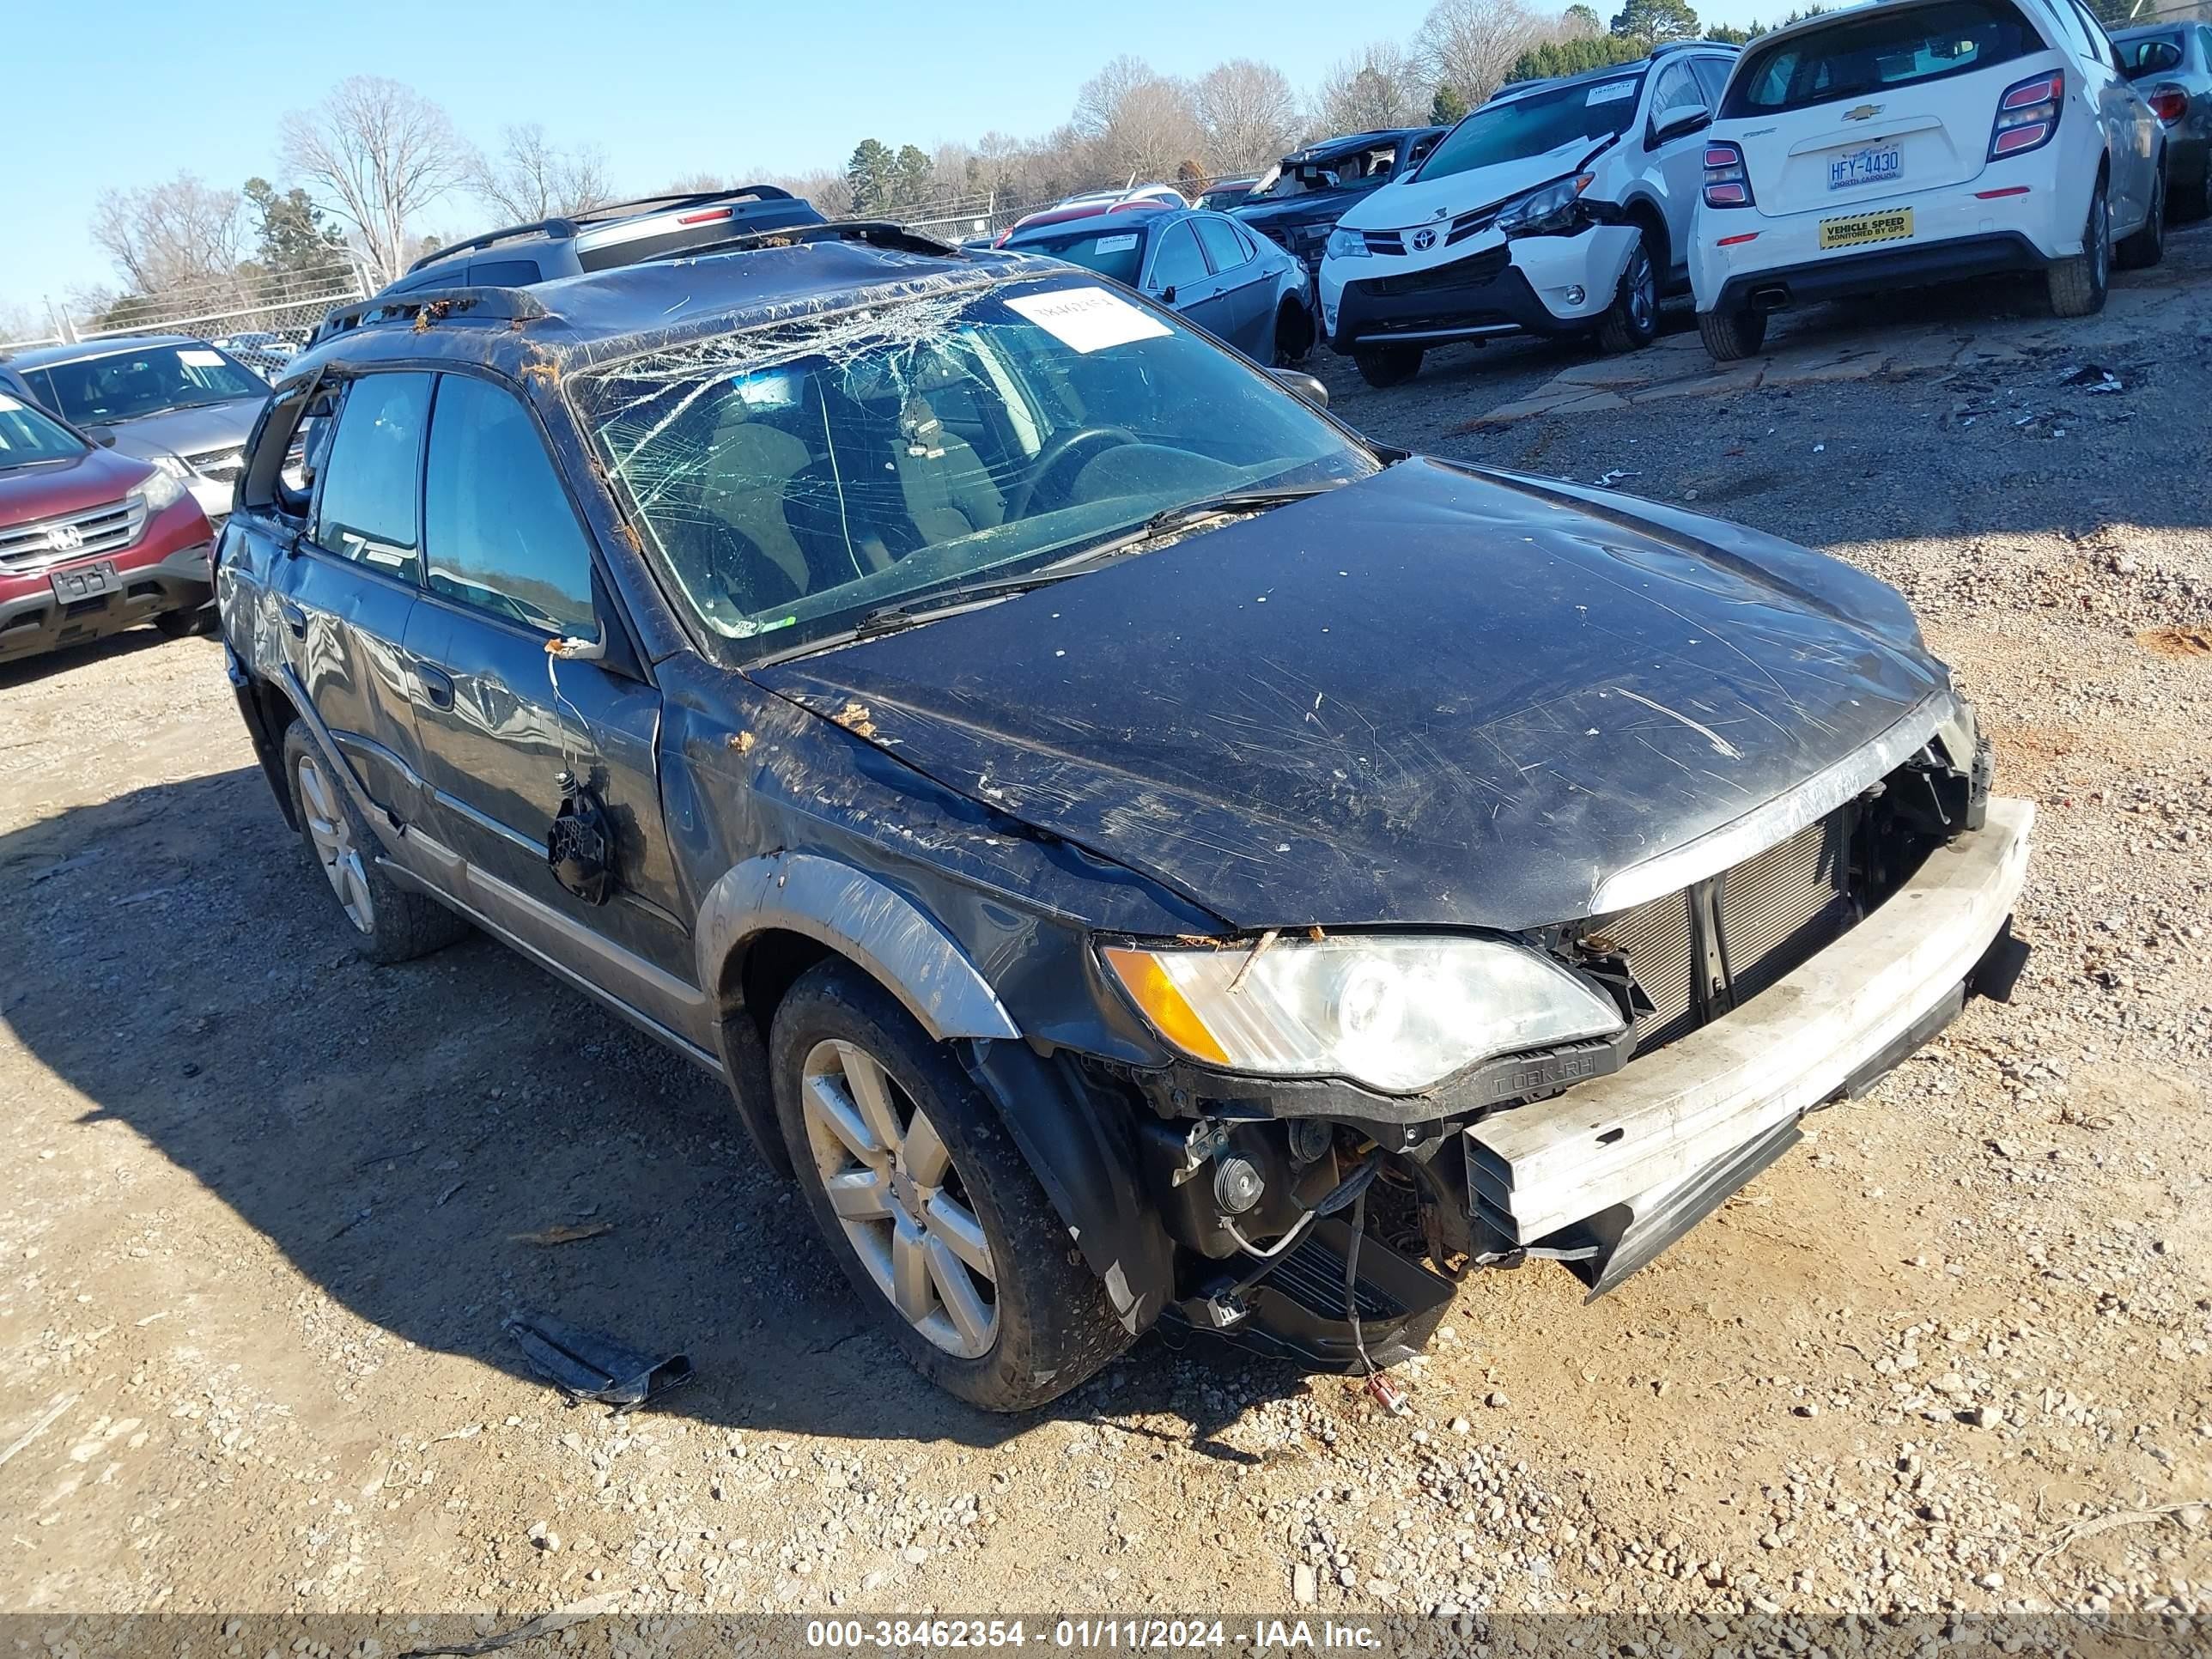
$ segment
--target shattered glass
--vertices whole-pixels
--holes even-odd
[[[1162,510],[1231,490],[1364,475],[1377,463],[1245,359],[1116,290],[1059,274],[983,287],[964,278],[910,283],[854,309],[775,319],[671,344],[570,376],[565,383],[619,499],[683,597],[717,635],[736,642],[776,632],[776,649],[839,631],[872,610],[975,578],[1039,566],[1134,528]]]

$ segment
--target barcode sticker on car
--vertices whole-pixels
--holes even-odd
[[[1632,97],[1636,90],[1636,82],[1624,80],[1600,84],[1591,88],[1586,97],[1586,106],[1596,106]]]
[[[179,353],[179,362],[186,367],[199,368],[218,368],[222,366],[224,360],[219,352],[210,349],[181,349]]]
[[[1007,306],[1079,353],[1169,335],[1172,331],[1144,311],[1101,288],[1084,287],[1008,299]]]
[[[1131,250],[1137,246],[1139,238],[1133,234],[1100,237],[1096,245],[1096,252],[1101,254]]]

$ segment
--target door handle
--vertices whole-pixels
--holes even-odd
[[[282,599],[278,605],[279,612],[288,629],[295,638],[305,639],[307,630],[307,617],[304,609],[295,603],[288,599]]]
[[[454,684],[450,675],[441,669],[428,664],[417,663],[416,671],[425,700],[434,708],[451,709],[454,702]]]

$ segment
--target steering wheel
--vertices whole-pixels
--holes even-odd
[[[1046,443],[1005,514],[1008,523],[1025,517],[1048,481],[1065,472],[1066,477],[1057,483],[1058,501],[1049,495],[1045,498],[1055,505],[1066,505],[1065,497],[1081,466],[1105,450],[1137,442],[1135,435],[1121,427],[1089,426],[1066,432]]]

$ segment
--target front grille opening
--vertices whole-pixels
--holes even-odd
[[[1653,1008],[1635,1027],[1639,1055],[1665,1046],[1761,994],[1838,939],[1864,914],[1853,879],[1852,838],[1862,814],[1854,803],[1708,881],[1596,922],[1592,929],[1624,958]]]

